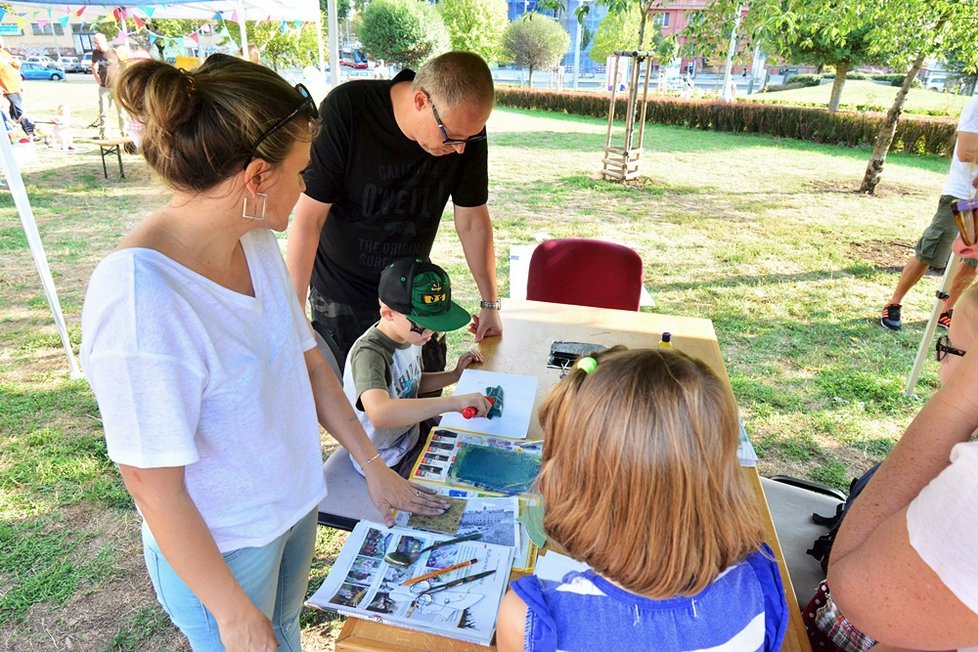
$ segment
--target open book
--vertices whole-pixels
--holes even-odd
[[[448,540],[449,536],[396,527],[390,528],[367,521],[360,521],[349,536],[325,581],[307,601],[310,606],[339,612],[348,615],[464,640],[489,646],[494,633],[498,608],[508,582],[513,559],[513,548],[479,541],[465,541],[422,553],[409,566],[399,567],[385,561],[385,555],[393,551],[412,554],[436,542]],[[406,586],[405,582],[457,564],[471,562],[464,566]],[[478,578],[444,587],[456,580],[466,580]]]

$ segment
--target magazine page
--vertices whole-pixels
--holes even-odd
[[[352,531],[325,581],[306,603],[311,606],[487,645],[491,642],[495,627],[497,611],[508,581],[513,557],[513,548],[475,540],[461,542],[427,550],[432,544],[453,539],[449,536],[361,521]],[[406,565],[402,566],[389,562],[393,557]]]

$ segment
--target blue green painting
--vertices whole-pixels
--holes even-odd
[[[528,493],[540,469],[541,461],[539,454],[464,443],[460,446],[453,464],[449,472],[450,482],[500,492],[511,495]]]

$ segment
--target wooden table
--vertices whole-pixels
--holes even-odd
[[[104,177],[108,178],[106,161],[106,157],[115,154],[117,158],[120,175],[121,178],[125,178],[123,162],[121,155],[121,150],[132,151],[128,148],[135,145],[132,138],[124,137],[115,139],[98,139],[94,141],[99,147],[102,161]]]
[[[671,332],[675,349],[704,360],[725,382],[729,381],[712,324],[710,320],[564,305],[511,299],[505,301],[502,313],[504,337],[487,339],[479,346],[486,360],[482,368],[500,372],[537,375],[539,381],[529,433],[529,439],[541,439],[542,431],[536,415],[543,400],[560,378],[559,370],[547,368],[546,363],[551,344],[555,340],[601,344],[607,346],[622,344],[631,348],[656,347],[663,331]],[[491,648],[349,617],[336,641],[336,650],[397,652],[415,650],[434,652],[485,652]],[[756,468],[743,466],[744,474],[763,509],[766,540],[777,555],[791,619],[782,650],[811,652],[799,609]]]

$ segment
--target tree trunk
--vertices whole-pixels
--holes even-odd
[[[905,77],[882,126],[874,142],[871,159],[868,163],[859,191],[864,193],[873,194],[879,182],[887,153],[894,137],[897,125],[910,87],[921,67],[926,56],[927,51],[921,51],[916,58],[911,68]]]
[[[828,110],[831,114],[837,111],[841,100],[841,93],[843,89],[848,71],[849,66],[849,62],[837,62],[835,65],[836,69],[836,73],[831,93],[830,101],[828,106]]]
[[[529,65],[528,86],[531,90],[532,89],[532,85],[533,67]]]

